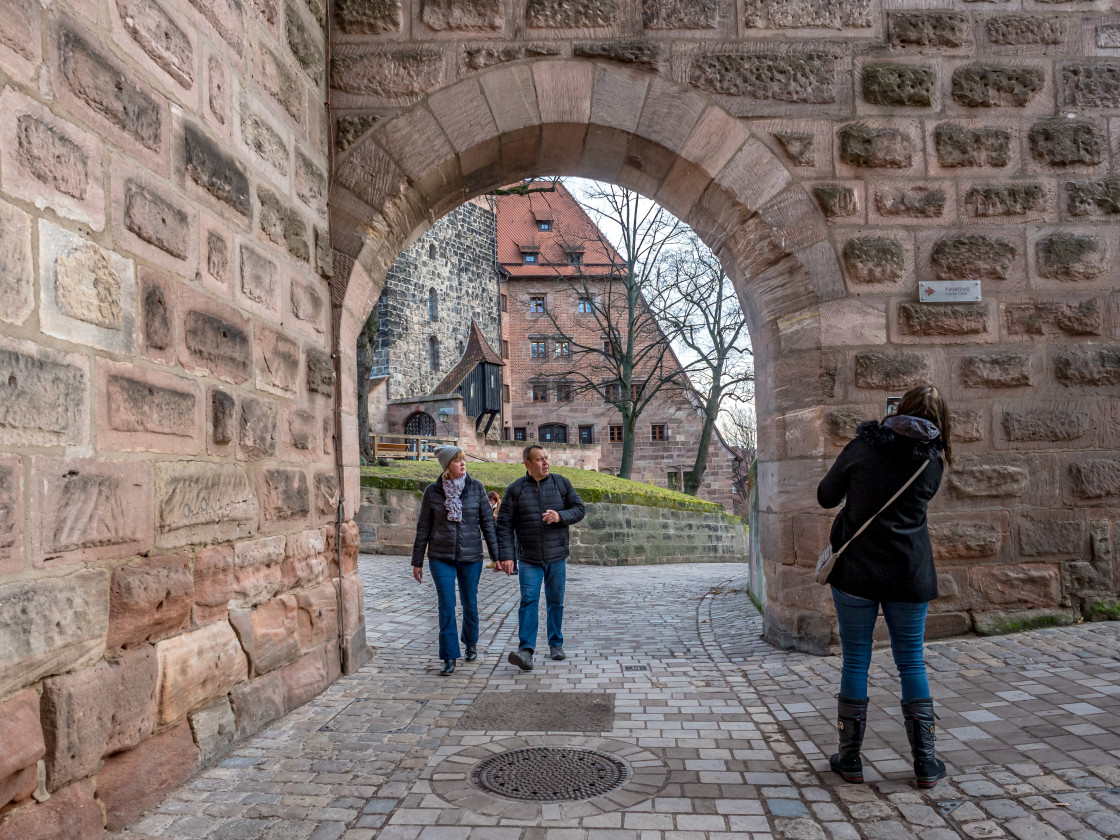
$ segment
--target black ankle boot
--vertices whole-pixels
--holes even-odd
[[[914,770],[918,788],[925,789],[934,787],[938,781],[946,775],[945,764],[935,756],[935,717],[932,699],[926,698],[913,700],[902,704],[905,726],[912,753]]]
[[[838,752],[829,758],[830,768],[849,783],[860,783],[864,782],[860,753],[865,731],[868,699],[854,700],[838,696],[837,715],[838,721],[837,726],[839,742]]]

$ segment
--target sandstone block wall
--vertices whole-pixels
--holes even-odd
[[[334,445],[327,186],[330,128],[325,115],[324,9],[316,3],[113,0],[42,3],[8,0],[0,5],[0,580],[0,837],[80,839],[123,826],[230,746],[322,688],[364,651],[354,525],[343,530],[342,585],[351,608],[339,622]]]

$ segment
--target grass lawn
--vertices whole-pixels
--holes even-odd
[[[695,498],[686,494],[593,471],[564,467],[554,467],[553,471],[568,477],[584,502],[608,502],[714,513],[725,513],[721,505]],[[424,487],[440,475],[439,463],[434,460],[428,461],[393,460],[386,467],[374,466],[362,468],[362,486],[422,491]],[[483,483],[487,489],[502,493],[507,486],[526,472],[521,464],[478,462],[468,462],[468,473]]]

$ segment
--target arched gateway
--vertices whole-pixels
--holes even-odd
[[[4,6],[0,71],[0,742],[21,745],[0,760],[0,834],[85,836],[125,824],[179,780],[365,659],[354,506],[359,494],[354,345],[391,263],[434,220],[471,197],[530,175],[578,174],[633,187],[686,220],[721,258],[749,314],[758,372],[760,526],[770,640],[816,651],[832,642],[831,606],[809,573],[830,521],[815,505],[813,486],[860,419],[880,414],[884,399],[923,379],[942,386],[954,406],[960,459],[931,515],[944,597],[933,606],[931,632],[991,631],[1115,609],[1116,522],[1120,521],[1120,254],[1116,119],[1120,114],[1120,27],[1104,1],[1033,4],[1029,12],[960,0],[937,10],[888,9],[877,2],[639,0],[335,0],[330,45],[325,7],[315,0],[169,3],[9,2]],[[953,286],[966,300],[925,303],[918,287]]]

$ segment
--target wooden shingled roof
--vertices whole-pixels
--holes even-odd
[[[505,366],[499,354],[490,346],[474,318],[472,318],[468,342],[461,359],[435,388],[431,393],[435,395],[449,394],[454,393],[476,366],[482,362]]]

